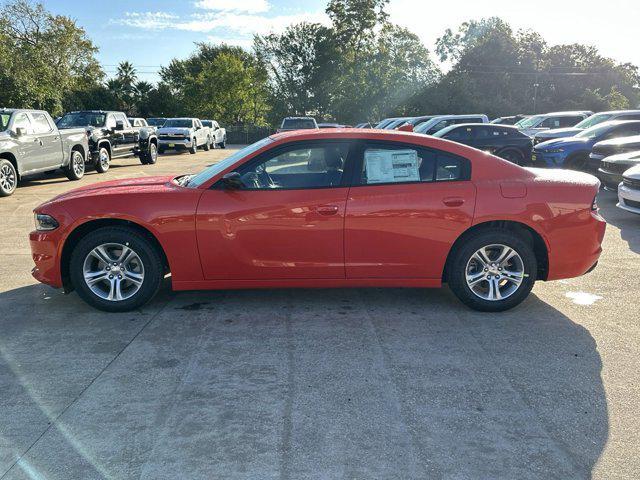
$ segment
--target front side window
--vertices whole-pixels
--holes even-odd
[[[5,131],[8,127],[11,118],[11,114],[2,112],[0,114],[0,131]]]
[[[580,116],[574,116],[570,117],[561,117],[559,120],[559,127],[561,128],[572,127],[574,126],[581,121],[584,117]]]
[[[397,145],[368,145],[363,152],[360,180],[360,185],[371,185],[459,180],[467,179],[469,169],[467,160],[444,152],[425,148]]]
[[[48,133],[52,131],[52,127],[44,114],[35,112],[32,114],[34,134],[43,134]]]
[[[245,189],[255,190],[270,189],[299,189],[341,187],[344,169],[349,149],[349,143],[328,143],[323,145],[296,146],[280,150],[276,153],[242,168],[238,171]]]
[[[444,129],[439,132],[437,132],[434,136],[451,140],[459,141],[462,140],[471,140],[473,133],[472,127],[449,127]]]
[[[539,126],[539,127],[544,128],[559,128],[561,125],[561,117],[552,117],[545,119]]]
[[[105,126],[107,129],[111,129],[112,130],[116,128],[116,119],[113,114],[112,116],[111,114],[107,116]]]
[[[32,133],[31,122],[28,117],[25,113],[20,113],[15,116],[13,125],[13,129],[15,132],[19,128],[25,129],[27,133]]]

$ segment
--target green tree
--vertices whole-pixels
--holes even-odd
[[[48,109],[54,115],[62,112],[65,96],[96,87],[104,76],[95,56],[97,49],[88,38],[84,30],[76,25],[75,21],[65,16],[54,15],[46,11],[43,4],[24,0],[12,0],[4,5],[0,11],[0,105],[7,105]]]

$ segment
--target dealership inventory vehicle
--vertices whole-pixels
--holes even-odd
[[[129,123],[132,127],[149,127],[148,123],[147,122],[144,118],[133,117],[129,117],[128,119]]]
[[[214,147],[226,148],[226,144],[227,138],[226,129],[221,127],[216,120],[202,120],[202,124],[209,129],[211,138],[211,147],[216,148]]]
[[[590,160],[591,150],[596,143],[613,138],[626,137],[640,134],[640,121],[613,121],[602,123],[582,131],[575,136],[542,142],[533,147],[531,159],[534,166],[557,168],[565,168],[588,171],[595,173],[599,167],[599,161]]]
[[[491,121],[490,123],[494,124],[507,125],[514,125],[521,120],[522,120],[529,117],[531,115],[527,115],[519,114],[519,115],[499,117]]]
[[[96,111],[78,111],[66,113],[57,123],[59,130],[84,128],[88,137],[90,156],[87,160],[91,161],[99,173],[103,173],[108,170],[112,159],[124,158],[137,156],[142,164],[154,164],[157,159],[158,140],[156,135],[155,128],[147,127],[132,127],[124,112],[95,110]]]
[[[284,118],[280,127],[277,131],[279,133],[289,131],[301,130],[310,129],[319,129],[315,118],[311,117],[287,117]]]
[[[635,166],[624,172],[623,176],[623,180],[618,189],[618,195],[619,201],[617,205],[618,207],[633,213],[640,214],[640,166]]]
[[[8,196],[14,193],[19,181],[24,177],[29,175],[61,168],[69,180],[78,180],[85,174],[85,158],[89,151],[87,136],[84,129],[77,129],[60,132],[47,111],[18,109],[0,109],[0,196]]]
[[[531,138],[521,132],[513,126],[490,124],[464,124],[460,125],[452,125],[441,130],[434,134],[435,137],[442,138],[464,144],[493,154],[518,165],[522,165],[530,159],[532,145]]]
[[[623,175],[626,171],[635,166],[640,164],[640,150],[609,156],[600,161],[600,166],[597,172],[598,177],[602,183],[605,189],[612,191],[617,191],[620,183],[623,181]]]
[[[441,115],[435,116],[419,124],[414,128],[410,128],[406,131],[413,131],[417,133],[428,135],[432,135],[445,128],[451,125],[470,123],[488,123],[489,121],[487,116],[483,114],[471,114],[467,115]]]
[[[146,119],[147,123],[149,126],[153,126],[158,128],[162,127],[167,119],[168,118],[160,117],[154,117]]]
[[[554,139],[574,136],[582,131],[586,129],[607,121],[620,120],[640,120],[640,110],[622,110],[618,111],[612,111],[595,113],[572,127],[566,128],[561,128],[546,130],[539,132],[534,135],[534,144]]]
[[[385,127],[393,122],[400,120],[406,120],[407,117],[390,117],[382,120],[373,126],[374,129],[385,129]]]
[[[429,136],[376,130],[331,129],[291,132],[264,138],[194,175],[147,177],[113,181],[73,190],[35,208],[36,230],[30,234],[35,279],[50,285],[76,291],[87,303],[106,311],[126,311],[140,307],[155,295],[165,274],[170,273],[173,290],[297,287],[438,287],[446,281],[459,299],[472,308],[485,311],[502,311],[522,303],[537,280],[553,280],[583,275],[596,266],[606,225],[598,213],[595,201],[599,186],[597,178],[583,173],[527,169],[464,145]]]
[[[530,116],[519,121],[515,124],[522,132],[532,137],[539,132],[544,130],[555,129],[574,126],[593,114],[593,112],[587,111],[569,111],[567,112],[555,112],[544,114]]]
[[[195,154],[200,147],[207,151],[211,148],[212,141],[209,128],[205,127],[199,119],[195,118],[171,118],[166,120],[162,127],[157,130],[159,143],[158,150],[161,154],[168,150],[188,150],[190,154]]]
[[[593,145],[589,159],[595,165],[597,165],[604,159],[613,155],[632,152],[636,151],[640,151],[640,135],[634,135],[630,136],[616,137],[601,141]]]

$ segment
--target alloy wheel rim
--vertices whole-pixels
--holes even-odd
[[[4,190],[8,192],[13,191],[16,185],[16,181],[15,174],[13,170],[10,166],[5,164],[0,170],[0,184]]]
[[[500,301],[512,296],[521,286],[525,277],[524,262],[516,250],[506,245],[500,244],[491,244],[478,249],[471,257],[467,263],[465,271],[465,279],[470,290],[478,297],[490,301]]]
[[[143,263],[138,254],[128,246],[118,243],[106,243],[96,247],[86,255],[83,266],[83,277],[88,288],[101,299],[115,302],[129,299],[139,291],[144,281],[145,272]]]
[[[155,144],[151,144],[150,151],[151,158],[155,161],[157,158],[157,150]]]
[[[102,149],[100,153],[100,162],[103,167],[104,167],[108,166],[109,160],[109,156],[106,150]]]
[[[81,175],[84,171],[84,160],[81,154],[77,152],[75,152],[73,158],[73,169],[75,174],[77,175]]]

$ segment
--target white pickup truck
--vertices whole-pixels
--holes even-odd
[[[211,133],[209,128],[204,126],[200,120],[196,118],[170,118],[165,121],[162,127],[157,130],[158,142],[158,153],[163,153],[169,149],[173,150],[186,149],[192,154],[197,153],[197,148],[203,148],[206,152],[211,148],[213,141]]]
[[[219,126],[218,122],[214,120],[202,120],[202,124],[210,129],[212,141],[212,147],[215,148],[215,147],[226,148],[226,140],[227,138],[226,133],[226,129]]]

